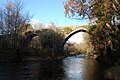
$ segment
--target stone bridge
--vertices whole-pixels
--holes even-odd
[[[86,29],[78,29],[74,31],[73,31],[67,35],[63,43],[63,48],[66,42],[67,42],[69,38],[73,36],[75,34],[79,32],[84,32],[90,34],[92,34]]]
[[[86,27],[71,27],[72,31],[68,34],[66,34],[66,37],[72,33],[73,33],[80,30],[84,30],[88,31]]]
[[[75,29],[74,27],[73,30],[71,33],[67,34],[66,33],[66,37],[64,41],[63,42],[62,46],[60,47],[64,48],[65,43],[67,42],[70,37],[79,32],[84,32],[90,34],[92,34],[85,28],[82,27],[78,28]],[[26,47],[33,37],[37,36],[37,34],[36,33],[32,33],[30,34],[25,38],[23,42],[24,46],[25,47]]]
[[[32,39],[33,38],[38,35],[35,33],[29,33],[31,34],[27,35],[23,41],[23,49],[27,46]]]

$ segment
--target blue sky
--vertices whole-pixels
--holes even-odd
[[[65,17],[64,13],[64,9],[63,2],[67,1],[65,0],[23,0],[24,4],[25,4],[24,7],[24,12],[28,12],[27,11],[31,14],[29,15],[33,15],[32,19],[37,20],[38,20],[45,23],[45,24],[49,24],[50,22],[54,22],[57,24],[55,25],[61,26],[76,25],[87,25],[88,23],[88,21],[86,20],[78,20],[67,18]],[[7,0],[0,0],[0,6],[3,6]]]

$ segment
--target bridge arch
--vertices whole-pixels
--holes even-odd
[[[33,38],[39,35],[36,34],[34,33],[31,34],[29,34],[23,41],[23,48],[25,48],[32,39]]]
[[[88,30],[82,29],[78,29],[80,30],[77,30],[71,33],[67,36],[63,42],[63,49],[64,47],[64,46],[70,37],[79,32],[84,32],[89,34],[90,36],[91,34]]]

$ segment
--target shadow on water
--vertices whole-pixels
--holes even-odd
[[[69,57],[65,59],[60,61],[50,62],[51,61],[47,62],[43,62],[39,61],[33,62],[27,62],[15,63],[11,62],[7,63],[0,63],[0,80],[101,80],[100,77],[101,79],[100,73],[101,75],[101,70],[99,65],[95,60],[86,58],[73,57]]]

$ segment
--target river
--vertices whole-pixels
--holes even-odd
[[[0,65],[0,80],[102,80],[102,76],[101,75],[102,71],[102,67],[100,67],[100,65],[97,61],[93,59],[87,58],[82,57],[82,55],[80,55],[76,56],[68,57],[60,61],[43,61],[45,62],[41,61],[25,62],[16,63],[14,62],[6,62],[2,63],[1,61]]]

